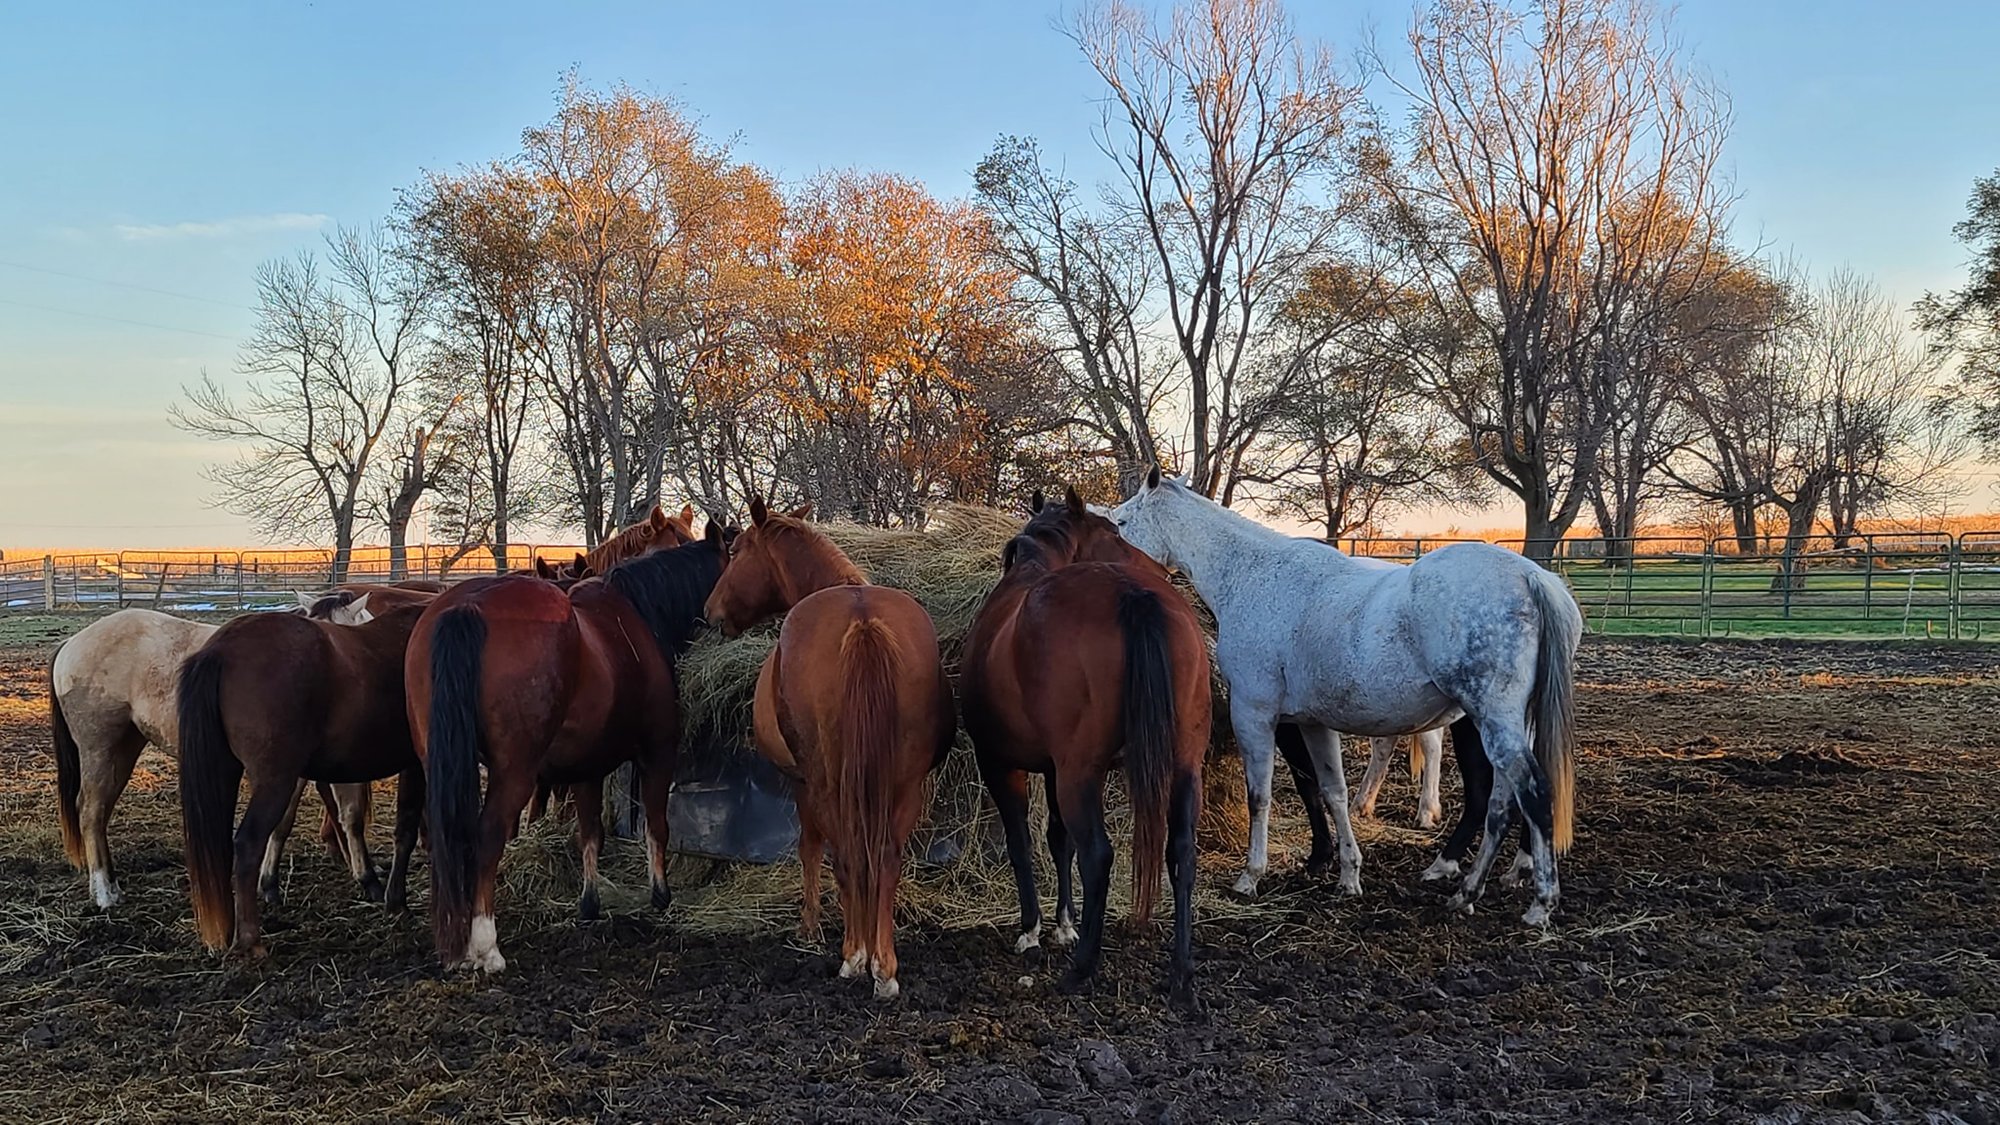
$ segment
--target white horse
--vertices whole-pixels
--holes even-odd
[[[1527,819],[1536,897],[1524,920],[1546,925],[1559,897],[1555,858],[1570,846],[1573,815],[1573,656],[1582,631],[1581,615],[1561,580],[1519,555],[1485,544],[1457,544],[1428,553],[1408,567],[1357,560],[1317,543],[1292,538],[1229,510],[1154,471],[1136,495],[1112,511],[1123,536],[1155,559],[1184,571],[1218,619],[1217,664],[1230,688],[1231,721],[1244,760],[1251,816],[1250,854],[1236,891],[1252,895],[1266,870],[1275,724],[1281,720],[1299,723],[1338,832],[1343,889],[1359,894],[1361,857],[1353,836],[1338,731],[1390,737],[1451,724],[1462,772],[1475,756],[1499,778],[1486,799],[1485,838],[1450,908],[1471,910],[1517,807]]]
[[[101,909],[120,903],[123,895],[113,873],[107,833],[108,819],[147,743],[172,754],[177,730],[176,685],[181,666],[219,627],[135,607],[112,613],[88,626],[59,646],[49,670],[49,704],[53,747],[57,763],[60,828],[69,862],[88,869],[91,895]],[[361,871],[367,852],[361,844],[368,808],[368,785],[332,785],[351,871],[365,887],[376,878],[372,869]],[[298,809],[297,793],[278,831],[273,834],[259,873],[265,897],[276,898],[279,861]],[[361,624],[370,619],[365,597],[331,611],[335,624]]]

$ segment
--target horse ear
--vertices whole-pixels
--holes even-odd
[[[707,524],[702,541],[719,549],[724,545],[724,536],[721,524],[711,519]]]
[[[678,518],[681,523],[691,529],[693,525],[693,521],[695,514],[695,509],[691,502],[683,505],[684,506]]]
[[[545,580],[552,580],[555,576],[555,570],[548,561],[537,555],[534,559],[534,570],[537,576]]]
[[[317,603],[318,596],[309,594],[304,592],[295,592],[299,606],[304,609],[309,610]]]
[[[580,578],[586,575],[589,569],[586,554],[582,552],[576,552],[573,559],[572,568],[575,577]]]
[[[750,504],[750,512],[753,526],[760,527],[766,523],[769,517],[769,510],[762,495],[752,496]]]
[[[373,615],[367,611],[367,605],[370,595],[365,593],[355,599],[345,607],[349,622],[353,624],[363,624],[373,619]]]
[[[660,506],[656,503],[650,512],[647,523],[656,531],[663,530],[669,525],[669,520]]]
[[[1085,504],[1073,486],[1067,486],[1065,494],[1065,503],[1070,513],[1079,518],[1088,514]]]
[[[789,512],[789,517],[796,520],[806,520],[810,518],[813,510],[813,503],[809,501]]]
[[[1037,514],[1044,508],[1046,503],[1042,490],[1037,489],[1032,492],[1029,503],[1030,515]]]
[[[1147,479],[1146,487],[1150,490],[1159,487],[1162,478],[1160,470],[1156,463],[1150,470]]]

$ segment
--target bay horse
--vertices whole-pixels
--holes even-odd
[[[668,797],[678,748],[679,710],[673,661],[688,645],[724,563],[721,525],[711,520],[703,540],[633,558],[565,590],[538,578],[511,575],[469,580],[438,596],[417,625],[404,666],[411,730],[428,779],[433,936],[444,964],[495,973],[504,969],[494,916],[494,888],[502,853],[537,785],[567,786],[575,803],[584,882],[578,912],[585,921],[600,916],[596,866],[603,837],[602,781],[626,761],[636,764],[646,830],[653,907],[665,909],[671,898],[665,878]],[[480,764],[487,775],[482,802]]]
[[[47,684],[52,747],[57,767],[58,821],[67,859],[88,872],[90,893],[98,907],[109,910],[123,899],[115,874],[106,828],[146,744],[173,755],[178,741],[176,678],[181,664],[215,634],[217,626],[132,607],[102,617],[62,643],[50,662]],[[343,852],[351,851],[365,829],[369,807],[367,785],[341,785],[330,796],[344,832]],[[297,793],[266,853],[258,882],[267,900],[277,898],[280,859],[297,809]],[[344,625],[353,619],[349,612],[335,611],[333,618]],[[349,862],[358,882],[366,877]]]
[[[1231,720],[1244,761],[1251,818],[1250,853],[1236,891],[1251,896],[1268,867],[1267,840],[1275,725],[1287,719],[1299,724],[1339,836],[1342,889],[1359,894],[1361,857],[1350,824],[1338,731],[1392,736],[1451,724],[1457,760],[1467,783],[1467,807],[1445,852],[1468,846],[1483,803],[1485,833],[1479,852],[1448,908],[1468,911],[1476,900],[1516,808],[1527,823],[1537,896],[1523,920],[1546,926],[1558,901],[1556,858],[1569,848],[1573,833],[1574,655],[1582,630],[1580,613],[1561,580],[1522,556],[1487,544],[1454,544],[1426,554],[1408,566],[1366,565],[1322,544],[1294,539],[1228,510],[1154,469],[1136,494],[1112,511],[1121,534],[1152,557],[1185,573],[1219,620],[1216,659],[1230,689]],[[1480,788],[1480,771],[1502,783]]]
[[[1047,505],[1035,494],[1032,517],[1003,550],[1003,577],[979,609],[963,646],[961,684],[966,720],[984,779],[1002,819],[1020,901],[1019,953],[1039,947],[1043,927],[1028,842],[1026,773],[1047,777],[1049,846],[1057,872],[1055,945],[1078,942],[1063,988],[1087,988],[1098,967],[1113,855],[1102,808],[1103,778],[1122,758],[1133,801],[1133,914],[1142,924],[1151,918],[1164,860],[1170,873],[1176,913],[1167,985],[1175,1004],[1193,1004],[1192,900],[1202,767],[1211,731],[1210,673],[1204,636],[1192,607],[1171,585],[1163,568],[1121,540],[1109,520],[1089,512],[1072,488],[1061,505]],[[1070,904],[1072,862],[1080,869],[1083,891],[1082,931],[1074,929]]]
[[[357,785],[400,774],[395,851],[385,898],[393,908],[404,901],[409,860],[421,819],[423,787],[408,733],[402,674],[404,650],[424,607],[411,605],[354,626],[338,626],[285,614],[248,614],[221,627],[181,667],[176,691],[186,863],[198,932],[208,947],[262,956],[260,905],[254,893],[258,862],[303,779]],[[355,859],[371,899],[384,894],[362,840],[356,839]],[[247,778],[249,791],[239,824],[234,817],[239,786]]]
[[[705,606],[705,618],[731,637],[776,614],[786,615],[778,641],[759,671],[753,714],[753,735],[760,752],[795,782],[800,826],[799,849],[804,885],[801,930],[813,941],[819,932],[821,850],[830,843],[844,929],[841,977],[870,973],[878,1000],[899,996],[893,917],[905,846],[924,810],[924,781],[950,750],[957,722],[933,622],[917,600],[898,590],[872,585],[830,539],[804,522],[811,506],[777,515],[758,496],[751,501],[751,525],[735,538],[726,568]]]

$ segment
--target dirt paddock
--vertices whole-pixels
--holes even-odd
[[[171,761],[149,755],[111,828],[128,902],[108,917],[95,911],[56,843],[42,678],[54,637],[18,636],[0,648],[0,1119],[885,1120],[1777,1120],[2000,1120],[2000,908],[1992,868],[2000,795],[2000,648],[1884,644],[1588,642],[1580,661],[1579,845],[1565,865],[1559,924],[1544,938],[1520,925],[1526,892],[1495,886],[1475,917],[1445,918],[1442,889],[1417,882],[1437,839],[1408,829],[1410,783],[1394,777],[1365,841],[1364,897],[1343,900],[1333,879],[1303,876],[1297,807],[1284,802],[1268,895],[1197,919],[1201,1015],[1170,1013],[1159,991],[1165,932],[1114,930],[1096,994],[1069,998],[1053,991],[1061,959],[1030,967],[1011,954],[1010,891],[993,886],[983,915],[941,918],[914,906],[899,937],[905,998],[882,1006],[793,937],[795,867],[745,876],[677,863],[678,903],[663,916],[643,909],[643,882],[606,899],[614,918],[585,928],[571,920],[572,872],[557,832],[524,837],[504,868],[500,928],[511,970],[492,981],[442,973],[429,950],[419,861],[415,911],[399,918],[361,901],[344,874],[307,838],[294,847],[266,962],[226,963],[197,947],[186,905]],[[1203,856],[1204,904],[1217,904],[1240,855]],[[386,808],[378,806],[374,838],[386,846]],[[923,886],[965,876],[922,871]]]

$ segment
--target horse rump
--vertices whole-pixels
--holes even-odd
[[[1143,924],[1150,920],[1158,892],[1165,856],[1168,808],[1176,759],[1177,716],[1166,612],[1156,592],[1140,587],[1128,587],[1119,594],[1117,614],[1125,651],[1125,671],[1120,695],[1126,763],[1134,814],[1132,880],[1135,919]]]
[[[233,827],[236,799],[243,768],[230,747],[221,706],[221,687],[227,664],[221,653],[205,647],[190,657],[182,667],[177,684],[179,787],[183,812],[185,859],[198,934],[209,949],[223,949],[234,936]]]
[[[476,608],[460,605],[443,611],[433,627],[430,654],[431,696],[427,727],[426,774],[434,940],[440,956],[451,965],[467,950],[478,865],[480,754],[479,692],[487,623]]]

